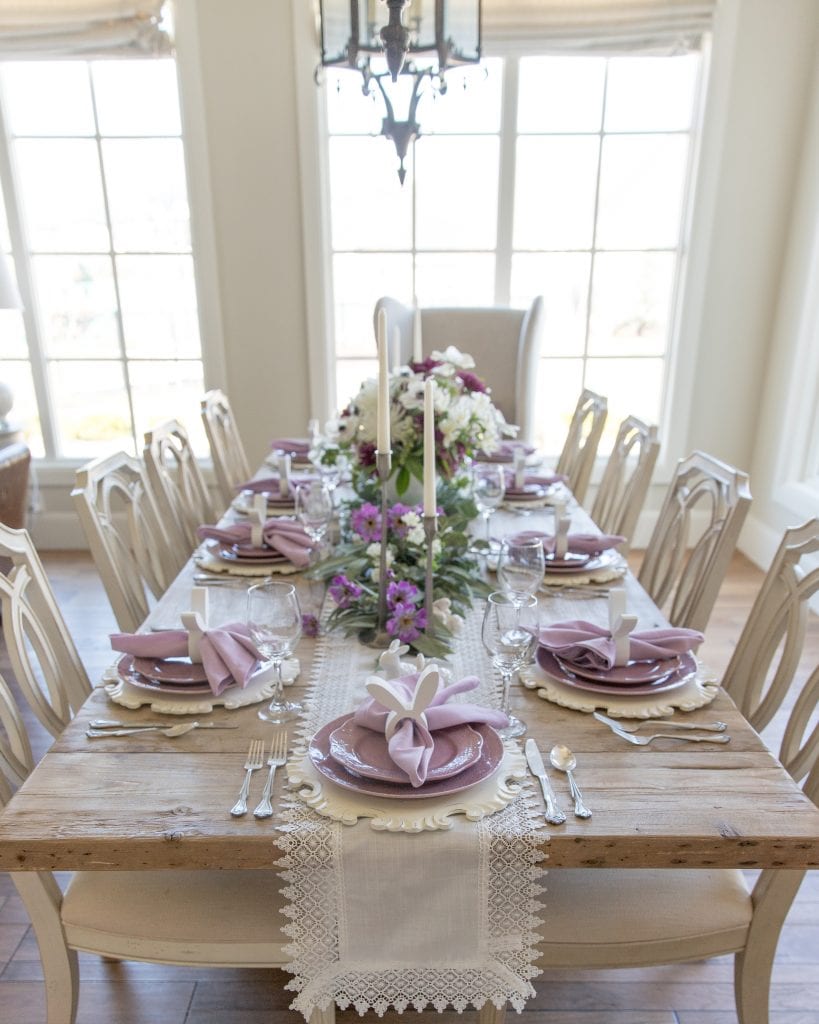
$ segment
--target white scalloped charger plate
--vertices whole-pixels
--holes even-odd
[[[287,561],[254,564],[225,561],[209,551],[201,549],[194,553],[194,561],[197,567],[205,571],[217,574],[221,573],[233,576],[264,577],[273,574],[285,575],[300,572],[300,568]]]

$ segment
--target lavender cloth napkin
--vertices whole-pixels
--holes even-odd
[[[565,483],[567,479],[565,475],[553,473],[555,474],[526,474],[524,478],[524,485],[549,486],[558,483]],[[505,486],[508,493],[513,493],[517,490],[515,487],[515,479],[514,472],[507,470],[504,472],[505,480]]]
[[[280,480],[279,476],[254,479],[237,486],[238,491],[249,491],[255,494],[264,492],[268,492],[268,502],[273,503],[293,504],[295,499],[294,492],[295,488],[302,484],[310,482],[316,479],[315,475],[307,474],[299,474],[290,476],[289,492],[283,496],[280,491]]]
[[[624,542],[626,538],[620,535],[592,534],[570,534],[567,539],[567,552],[596,556],[609,549],[615,548]],[[542,539],[545,554],[552,554],[555,548],[555,537],[549,534],[534,530],[530,531],[522,531],[509,539],[519,543],[529,540]]]
[[[303,456],[307,456],[310,449],[310,444],[309,440],[298,438],[275,438],[270,443],[271,450],[276,451],[281,451],[287,454]]]
[[[291,519],[273,517],[265,521],[262,530],[263,541],[271,550],[282,554],[296,566],[303,567],[308,566],[312,543],[302,526]],[[247,521],[224,527],[202,525],[197,528],[197,535],[202,539],[214,539],[223,544],[243,544],[250,543],[252,534],[252,525]]]
[[[414,789],[424,784],[434,746],[433,733],[437,730],[464,724],[487,724],[497,729],[508,725],[508,716],[503,712],[468,703],[447,703],[452,696],[475,689],[480,684],[477,677],[469,676],[440,689],[426,709],[427,727],[407,718],[400,722],[388,743],[388,752],[394,763],[407,774]],[[372,697],[367,697],[353,715],[356,724],[384,734],[389,710]],[[383,683],[405,701],[410,702],[418,680],[418,674],[413,674]]]
[[[498,448],[491,453],[481,452],[477,453],[477,461],[506,463],[514,461],[515,451],[522,450],[527,457],[535,451],[534,446],[521,441],[508,440],[500,442]]]
[[[582,667],[607,670],[615,666],[615,642],[609,629],[584,620],[566,620],[541,629],[538,636],[540,645],[564,660]],[[630,633],[630,646],[629,661],[666,660],[697,649],[705,637],[701,632],[685,628],[654,629]]]
[[[200,641],[202,664],[212,691],[216,697],[234,682],[241,688],[245,687],[261,656],[252,640],[247,627],[240,623],[231,623],[204,631]],[[189,653],[187,630],[179,629],[140,634],[118,633],[110,635],[112,649],[132,656],[160,659],[187,657]]]

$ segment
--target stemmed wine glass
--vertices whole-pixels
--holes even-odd
[[[262,720],[278,724],[291,720],[300,714],[302,707],[299,703],[288,701],[283,698],[281,665],[284,658],[291,654],[300,638],[302,626],[302,615],[295,587],[291,584],[283,582],[263,582],[249,588],[247,602],[247,622],[250,634],[259,651],[274,668],[276,687],[273,701],[257,714]]]
[[[490,520],[493,512],[502,503],[505,493],[505,481],[503,467],[498,465],[481,463],[477,463],[473,466],[472,483],[472,492],[475,503],[485,522],[486,540],[491,551],[492,545],[490,530]]]
[[[537,597],[528,595],[520,604],[516,604],[508,593],[494,592],[488,596],[482,627],[482,642],[502,678],[502,710],[509,716],[509,725],[499,730],[501,737],[508,738],[524,735],[527,727],[524,722],[509,713],[511,679],[514,672],[530,661],[536,647],[539,621]]]
[[[539,537],[520,541],[509,539],[503,541],[500,551],[497,570],[498,579],[503,589],[509,596],[513,604],[521,608],[527,598],[536,593],[544,577],[545,565],[545,557],[542,541]]]
[[[311,561],[314,553],[320,554],[323,539],[333,518],[333,499],[327,486],[322,480],[312,480],[299,485],[296,489],[295,498],[296,514],[313,544]]]

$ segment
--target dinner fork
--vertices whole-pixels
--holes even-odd
[[[285,730],[277,730],[272,741],[270,755],[268,759],[269,773],[263,792],[261,800],[253,812],[255,817],[261,819],[270,817],[273,813],[271,796],[276,769],[285,764],[287,755],[287,734]]]
[[[244,767],[246,773],[237,802],[229,811],[232,816],[241,816],[247,813],[247,799],[252,772],[262,768],[264,759],[264,741],[259,739],[255,739],[250,742],[247,758]]]
[[[636,734],[620,729],[612,729],[616,734],[634,745],[644,746],[658,738],[663,738],[689,742],[696,742],[726,744],[731,741],[729,736],[723,734],[708,736],[697,736],[684,733],[657,733],[646,735]]]

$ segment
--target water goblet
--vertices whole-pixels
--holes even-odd
[[[541,538],[532,538],[518,541],[511,539],[504,540],[501,546],[498,562],[497,573],[498,579],[503,589],[517,606],[521,606],[526,598],[536,593],[544,577],[545,565],[545,556]]]
[[[504,739],[523,735],[526,731],[526,723],[510,713],[510,687],[513,674],[530,661],[536,648],[539,621],[537,598],[532,595],[526,596],[520,604],[516,604],[508,593],[494,592],[488,596],[482,626],[482,642],[502,678],[502,709],[509,718],[509,725],[497,731]]]
[[[275,689],[274,698],[268,706],[258,712],[259,719],[277,724],[291,720],[300,714],[302,705],[284,699],[281,665],[283,660],[292,653],[301,635],[302,623],[301,611],[295,587],[291,584],[283,582],[263,582],[249,588],[247,600],[247,623],[251,637],[268,664],[273,666],[275,673]]]
[[[493,511],[502,503],[505,493],[505,480],[503,467],[493,464],[477,463],[473,466],[472,475],[472,495],[476,505],[485,522],[486,540],[490,551],[493,547],[490,532],[490,522]]]
[[[314,545],[311,551],[311,561],[314,553],[320,555],[323,539],[330,525],[333,515],[333,499],[327,486],[322,480],[312,480],[301,484],[296,488],[295,497],[296,514]]]

